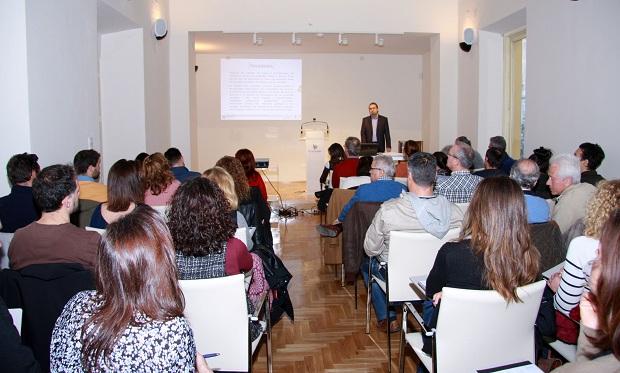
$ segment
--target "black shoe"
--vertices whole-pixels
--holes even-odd
[[[342,224],[329,225],[325,224],[320,224],[322,225],[317,225],[316,228],[319,234],[324,237],[337,237],[342,231]]]

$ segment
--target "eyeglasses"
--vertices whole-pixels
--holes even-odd
[[[459,158],[454,155],[450,153],[447,153],[447,155],[450,157],[457,158]]]
[[[370,170],[374,170],[383,171],[383,169],[374,167],[371,167]]]

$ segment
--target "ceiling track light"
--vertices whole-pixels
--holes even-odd
[[[377,34],[376,32],[375,37],[374,45],[379,47],[383,47],[384,45],[384,39],[380,37],[378,33]]]
[[[344,33],[339,33],[338,36],[338,44],[341,46],[348,46],[348,38],[345,38],[347,37],[342,34]]]
[[[301,37],[297,37],[295,32],[293,32],[292,35],[291,40],[291,44],[294,45],[298,46],[302,44],[302,42]]]
[[[254,45],[259,46],[261,46],[263,43],[263,38],[258,36],[257,33],[253,33],[252,41]]]

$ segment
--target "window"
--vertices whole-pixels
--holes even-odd
[[[522,30],[506,35],[504,40],[505,62],[505,85],[504,135],[507,141],[507,151],[512,157],[519,158],[523,158],[524,144],[524,135],[526,118],[526,30]]]

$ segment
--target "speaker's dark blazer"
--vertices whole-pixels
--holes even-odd
[[[378,152],[385,152],[385,148],[387,147],[391,148],[391,141],[388,122],[388,118],[379,114],[377,125],[377,132]],[[361,134],[361,143],[372,143],[372,125],[371,118],[372,117],[368,116],[362,119]]]

